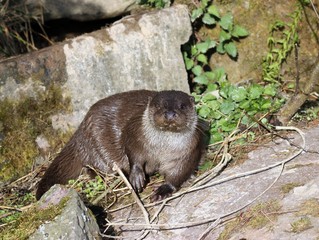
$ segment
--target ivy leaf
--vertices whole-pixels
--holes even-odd
[[[211,134],[211,143],[214,143],[219,142],[223,140],[223,135],[222,134],[218,132],[213,132],[215,133]]]
[[[209,43],[205,41],[206,42],[201,42],[197,44],[196,44],[198,51],[202,53],[206,53],[209,48]]]
[[[200,54],[197,56],[197,60],[200,62],[205,63],[203,64],[208,64],[208,60],[206,55],[202,54]]]
[[[211,110],[215,111],[219,110],[220,106],[220,103],[216,100],[212,100],[214,101],[210,101],[206,104],[210,107]],[[206,95],[209,95],[216,98],[214,95],[208,94]]]
[[[210,71],[206,71],[205,74],[206,75],[208,79],[212,81],[213,80],[215,80],[216,76],[216,74],[214,72]]]
[[[193,80],[194,80],[194,82],[201,84],[207,85],[208,84],[208,80],[206,76],[204,75],[198,75],[200,76],[196,76]]]
[[[219,67],[217,68],[213,71],[216,76],[216,78],[220,83],[224,81],[225,79],[226,81],[226,76],[225,69],[223,67]]]
[[[248,126],[249,125],[251,121],[249,117],[245,115],[246,116],[243,116],[241,120],[241,124]]]
[[[207,13],[205,13],[202,19],[202,22],[208,25],[212,25],[216,23],[216,20]]]
[[[239,107],[242,109],[248,110],[250,107],[250,101],[248,100],[243,100],[245,101],[241,101],[239,104]]]
[[[265,95],[274,96],[278,93],[277,92],[275,84],[269,84],[267,85],[266,85],[264,89],[264,93]]]
[[[194,9],[191,14],[191,22],[194,22],[195,20],[203,15],[203,9],[201,8],[196,8],[198,9]]]
[[[224,41],[232,39],[231,38],[231,34],[230,34],[227,32],[223,30],[220,32],[219,39],[220,43],[224,42]]]
[[[194,61],[193,60],[189,58],[185,58],[185,61],[186,69],[189,70],[194,66]]]
[[[228,94],[229,90],[228,87],[223,87],[221,88],[220,88],[219,92],[220,96],[226,99],[228,98]]]
[[[228,13],[222,17],[219,23],[221,27],[225,30],[230,31],[233,25],[233,18],[232,14]]]
[[[220,109],[223,114],[229,114],[234,110],[236,106],[235,103],[234,103],[230,101],[225,101],[221,104]]]
[[[212,15],[218,18],[220,18],[220,15],[218,10],[216,6],[215,5],[211,5],[207,8],[207,12]]]
[[[235,25],[232,31],[232,36],[237,37],[245,37],[249,35],[248,31],[244,28],[238,25]]]
[[[266,118],[262,118],[261,121],[263,124],[267,124],[268,123],[268,119]]]
[[[225,51],[223,43],[219,43],[216,49],[218,53],[223,54],[225,53]]]
[[[207,7],[208,3],[208,0],[201,0],[201,8],[203,8],[203,9]]]
[[[259,85],[255,85],[257,84],[253,85],[252,85],[249,90],[249,98],[253,99],[257,99],[262,95],[263,91],[263,87]]]
[[[202,101],[206,103],[207,102],[214,100],[216,100],[216,98],[213,94],[207,93],[209,94],[205,94],[202,98]]]
[[[232,100],[234,100],[236,102],[240,102],[246,99],[247,93],[246,89],[242,87],[240,87],[236,88],[232,89],[232,90],[229,94]]]
[[[213,111],[211,117],[214,119],[218,120],[222,118],[223,116],[220,111],[215,111],[214,113]]]
[[[205,53],[210,49],[216,46],[216,42],[211,40],[206,40],[205,42],[201,42],[196,44],[196,48],[197,48],[199,52],[204,53]]]
[[[272,105],[271,101],[269,99],[265,99],[267,100],[261,105],[261,109],[265,110],[270,109],[270,108]]]
[[[204,118],[208,118],[207,117],[211,111],[210,110],[208,106],[207,105],[203,105],[203,107],[202,105],[198,112],[199,115]]]
[[[193,92],[192,94],[191,92],[192,95],[195,99],[195,103],[199,103],[201,99],[201,95],[197,95],[197,94]],[[199,105],[196,105],[196,108],[199,108]]]
[[[210,85],[209,83],[205,92],[208,93],[210,93],[217,97],[219,97],[219,86],[216,84],[214,84],[210,83]]]
[[[231,132],[232,131],[236,128],[236,124],[231,123],[233,124],[225,123],[222,125],[222,130],[227,132]]]
[[[197,46],[198,45],[192,45],[191,48],[191,54],[192,56],[196,55],[198,51]]]
[[[196,65],[196,66],[192,68],[192,72],[197,76],[201,75],[202,71],[202,67],[198,65]]]
[[[209,49],[216,47],[216,41],[212,40],[207,40],[207,41],[209,44]]]
[[[226,49],[227,54],[234,58],[237,56],[237,49],[234,43],[232,42],[228,42],[230,43],[226,43],[224,46],[225,51]]]
[[[252,110],[246,113],[250,116],[254,116],[255,114],[256,116],[257,110],[253,109],[255,110]]]

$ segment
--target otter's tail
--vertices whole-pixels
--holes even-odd
[[[39,200],[43,194],[51,188],[55,184],[64,184],[68,183],[68,181],[72,179],[76,179],[80,174],[83,166],[81,159],[77,157],[77,153],[73,152],[74,147],[67,146],[62,149],[60,154],[55,158],[49,167],[46,171],[43,177],[39,183],[38,188],[36,194],[36,199]]]

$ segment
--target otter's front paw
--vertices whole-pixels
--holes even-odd
[[[129,178],[131,184],[133,188],[136,192],[142,192],[144,187],[145,187],[146,180],[144,171],[138,166],[134,165],[133,166],[130,173]]]
[[[163,184],[158,188],[156,189],[150,199],[151,202],[160,201],[172,195],[172,194],[176,189],[173,185],[169,184]]]

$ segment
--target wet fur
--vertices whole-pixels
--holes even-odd
[[[72,137],[52,163],[45,173],[39,184],[36,196],[37,200],[55,183],[66,184],[68,180],[77,178],[80,174],[83,166],[90,165],[104,172],[111,172],[114,161],[128,177],[134,189],[139,192],[145,187],[147,176],[157,172],[164,175],[165,183],[156,190],[152,198],[153,202],[166,197],[179,188],[182,183],[187,180],[196,168],[204,150],[204,133],[203,123],[198,120],[195,112],[193,98],[180,91],[165,91],[161,92],[141,90],[116,94],[101,100],[92,106],[77,130]],[[170,121],[163,117],[163,108],[165,112],[175,111]]]

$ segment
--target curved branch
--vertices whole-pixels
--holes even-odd
[[[319,79],[319,64],[318,61],[312,73],[309,81],[305,83],[305,85],[304,90],[295,95],[291,97],[281,109],[278,114],[277,119],[284,125],[289,122],[289,121],[305,102],[313,91],[315,86]]]

